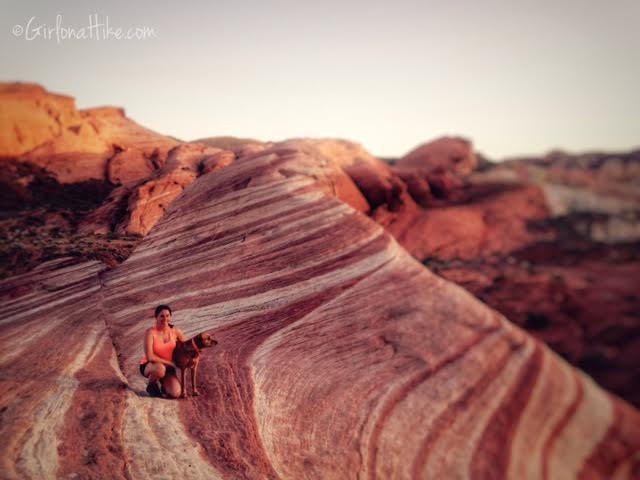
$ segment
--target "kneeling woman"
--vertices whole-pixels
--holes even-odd
[[[176,374],[176,366],[171,359],[176,345],[176,340],[187,341],[182,332],[171,324],[172,311],[168,305],[159,305],[155,310],[155,325],[147,330],[145,334],[144,345],[145,355],[140,362],[140,372],[150,380],[146,390],[151,397],[160,397],[162,390],[169,398],[178,398],[181,393],[180,383]],[[159,381],[162,388],[158,385]]]

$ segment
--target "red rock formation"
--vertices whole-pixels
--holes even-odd
[[[6,240],[0,247],[0,258],[3,264],[0,275],[25,271],[45,260],[75,253],[85,258],[100,258],[110,262],[121,257],[120,251],[104,251],[113,240],[135,243],[134,237],[146,234],[163,214],[167,206],[198,176],[228,166],[237,156],[232,152],[196,143],[182,143],[144,128],[127,118],[122,109],[110,107],[77,110],[72,98],[49,93],[37,85],[21,84],[0,84],[0,192],[0,210],[14,213],[11,218],[4,214],[0,221],[0,236]],[[62,225],[44,229],[55,216],[66,219]],[[43,227],[34,231],[34,221]],[[13,242],[16,238],[28,241]]]
[[[458,287],[430,273],[378,225],[334,196],[335,167],[321,152],[276,146],[199,179],[188,187],[124,263],[106,272],[99,264],[56,261],[33,272],[0,283],[0,295],[5,306],[1,346],[3,433],[10,441],[0,445],[1,468],[11,476],[68,476],[146,478],[155,475],[195,478],[579,478],[632,478],[638,467],[640,414],[601,390],[589,378],[569,366],[548,349]],[[150,324],[153,306],[168,301],[175,309],[174,321],[188,336],[204,330],[214,333],[220,346],[204,354],[200,370],[201,397],[184,401],[165,401],[146,397],[137,367],[143,330]]]
[[[400,169],[417,169],[429,173],[445,172],[447,171],[462,175],[467,175],[473,171],[478,164],[478,160],[473,150],[471,142],[461,138],[443,137],[422,145],[413,150],[397,161],[396,166]]]
[[[1,129],[4,133],[1,143],[0,155],[4,157],[15,157],[24,162],[42,167],[60,183],[67,184],[90,180],[108,180],[118,183],[122,177],[126,180],[139,179],[163,163],[169,150],[178,144],[178,142],[144,128],[125,117],[123,109],[107,107],[77,111],[72,98],[48,93],[38,86],[26,84],[1,84],[0,97],[2,101]],[[108,164],[115,160],[114,167]]]
[[[495,166],[485,163],[479,171],[468,174],[475,163],[446,161],[460,155],[461,144],[471,153],[471,145],[442,139],[435,142],[437,155],[428,156],[429,147],[421,147],[422,157],[412,155],[413,168],[389,166],[374,159],[346,165],[345,169],[354,180],[371,206],[369,214],[400,242],[413,256],[441,275],[461,285],[551,346],[568,360],[584,369],[602,384],[640,406],[640,374],[635,347],[640,336],[640,294],[636,286],[640,283],[640,259],[637,247],[640,235],[637,223],[640,213],[636,171],[639,157],[635,154],[589,154],[578,157],[555,153],[542,161],[526,160],[509,162]],[[456,165],[468,165],[466,170],[458,171]],[[429,174],[428,165],[439,172]],[[419,157],[427,167],[420,169]]]
[[[127,215],[116,228],[116,232],[122,234],[134,234],[145,235],[157,222],[164,214],[166,209],[182,192],[189,185],[203,172],[210,172],[228,165],[232,162],[235,156],[230,152],[200,144],[192,143],[178,146],[172,150],[163,166],[152,176],[140,185],[134,188],[128,200]]]
[[[541,191],[535,187],[522,187],[510,189],[501,189],[483,198],[476,198],[473,202],[430,208],[413,215],[411,222],[396,221],[388,225],[388,230],[418,259],[468,259],[512,252],[546,236],[541,233],[531,232],[528,226],[529,222],[547,218],[548,211]]]
[[[24,154],[62,134],[64,129],[80,120],[79,115],[75,108],[73,97],[49,94],[41,86],[32,84],[11,84],[1,83],[0,88],[0,157],[16,157]]]
[[[586,371],[602,385],[640,406],[640,372],[636,345],[640,336],[640,295],[637,287],[640,283],[639,231],[637,227],[640,193],[635,185],[634,175],[640,159],[635,151],[627,154],[588,154],[577,156],[556,153],[542,160],[518,160],[487,168],[469,178],[471,185],[502,184],[502,190],[517,188],[522,192],[539,190],[537,203],[543,202],[549,213],[523,219],[520,223],[520,242],[494,251],[478,250],[476,255],[466,259],[440,254],[424,259],[427,265],[446,278],[458,283],[544,341],[568,360]],[[504,202],[503,211],[524,212],[531,210],[533,196],[529,194],[516,201]],[[504,225],[517,225],[517,214],[503,220]],[[502,231],[509,242],[515,237],[508,228]],[[472,205],[479,206],[484,202],[475,200]],[[626,178],[619,177],[625,171]]]
[[[451,278],[532,331],[570,359],[592,371],[606,360],[616,365],[616,388],[626,385],[638,362],[634,336],[637,265],[633,248],[610,246],[581,257],[570,250],[552,253],[563,232],[550,216],[574,205],[575,192],[522,183],[539,175],[518,164],[519,171],[487,167],[470,175],[477,163],[468,143],[444,139],[420,150],[410,164],[388,166],[370,155],[359,145],[339,140],[296,139],[278,144],[227,138],[183,145],[132,124],[119,109],[74,110],[72,98],[50,95],[38,87],[3,86],[0,122],[5,122],[0,179],[32,206],[1,225],[11,242],[28,240],[47,254],[29,259],[33,264],[64,252],[80,257],[53,260],[28,273],[0,282],[4,333],[0,338],[0,433],[0,471],[7,477],[147,478],[160,475],[182,478],[636,478],[640,469],[640,415],[632,407],[606,393],[521,330],[459,288],[430,273],[395,241],[447,278]],[[142,336],[155,305],[167,301],[176,309],[175,321],[189,335],[208,329],[221,344],[202,358],[200,381],[203,397],[175,403],[147,398],[137,368]],[[615,195],[608,212],[633,203],[633,189],[615,189],[611,184],[597,194]],[[114,229],[122,234],[147,235],[124,264],[132,245],[111,236]],[[570,179],[574,188],[603,183],[555,172],[553,179]],[[51,254],[51,243],[38,244],[44,235],[61,242]],[[96,249],[95,232],[104,233],[102,247]],[[81,216],[69,212],[83,198]],[[41,209],[45,198],[55,202],[48,212]],[[67,164],[82,157],[77,173]],[[100,184],[110,187],[86,199]],[[602,348],[603,337],[617,346]],[[597,378],[606,385],[611,371]]]
[[[552,245],[525,250],[503,260],[450,263],[426,262],[434,271],[463,286],[488,304],[500,309],[510,320],[527,329],[571,362],[587,372],[602,385],[634,403],[640,403],[638,388],[638,321],[636,312],[640,308],[636,285],[640,284],[640,265],[637,246],[621,247],[600,247],[580,253],[561,250]]]
[[[135,149],[128,149],[116,153],[109,161],[107,165],[107,178],[111,183],[120,185],[127,184],[134,184],[151,176],[158,167],[151,158],[144,155],[142,151]]]

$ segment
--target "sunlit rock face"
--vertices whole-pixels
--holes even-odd
[[[127,213],[115,229],[116,233],[144,235],[160,220],[168,207],[182,192],[188,186],[201,174],[227,166],[236,159],[233,153],[200,144],[190,143],[181,145],[172,149],[166,161],[161,168],[142,183],[134,188],[128,200]]]
[[[48,93],[41,86],[26,84],[1,84],[0,89],[2,103],[0,119],[3,133],[0,152],[3,157],[17,157],[20,162],[44,168],[54,179],[63,184],[77,183],[82,181],[107,179],[115,183],[146,178],[153,170],[163,163],[169,150],[179,142],[147,129],[128,119],[121,108],[105,107],[82,110],[76,110],[74,98]]]
[[[39,85],[29,84],[1,83],[0,88],[0,157],[13,157],[22,155],[62,134],[64,128],[80,120],[73,97],[50,94]]]
[[[200,175],[228,166],[236,159],[236,153],[200,143],[184,143],[144,128],[126,117],[122,108],[108,107],[76,110],[74,98],[48,92],[38,85],[11,83],[0,85],[0,212],[0,236],[6,240],[0,245],[1,277],[14,273],[24,272],[44,261],[70,255],[100,260],[114,266],[128,256],[140,237],[145,235],[162,216],[170,203]]]
[[[537,341],[458,286],[432,274],[378,224],[350,203],[354,197],[344,171],[317,149],[275,145],[199,177],[184,190],[127,260],[111,269],[98,262],[61,259],[0,283],[3,307],[2,364],[2,432],[9,441],[0,444],[0,457],[6,477],[148,478],[154,476],[186,478],[634,478],[639,470],[640,416],[636,410],[608,394]],[[208,330],[220,344],[203,352],[199,377],[201,397],[175,401],[148,398],[138,369],[143,333],[152,323],[153,307],[168,302],[174,309],[174,322],[189,336]]]

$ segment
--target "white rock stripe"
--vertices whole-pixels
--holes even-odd
[[[201,446],[192,440],[179,420],[176,405],[140,396],[136,392],[127,391],[127,395],[121,428],[126,474],[128,478],[144,480],[149,478],[168,479],[184,478],[189,479],[209,479],[216,480],[222,478],[212,465],[205,460]],[[128,380],[122,373],[118,364],[115,350],[111,350],[110,364],[118,378],[125,384],[129,384]]]
[[[592,452],[600,443],[614,419],[613,409],[611,401],[603,391],[595,385],[589,377],[576,371],[577,380],[582,383],[583,395],[574,414],[569,421],[559,433],[553,444],[550,454],[548,470],[550,479],[577,478],[584,464]]]
[[[201,446],[190,438],[180,421],[175,402],[161,401],[156,399],[140,397],[130,393],[127,398],[123,422],[123,441],[126,460],[126,470],[130,478],[144,480],[151,478],[172,480],[177,479],[222,479],[221,475],[211,464],[204,460],[204,455]]]
[[[191,321],[199,316],[222,319],[214,325],[219,326],[225,323],[223,317],[233,315],[246,309],[241,305],[264,304],[266,300],[260,300],[260,297],[269,297],[275,293],[282,295],[291,290],[299,290],[304,296],[305,284],[317,284],[321,279],[330,280],[336,273],[328,273],[307,282],[300,282],[294,285],[280,289],[273,289],[251,297],[243,297],[225,302],[221,302],[197,309],[184,309],[178,312],[179,318],[187,318]],[[292,274],[327,263],[328,259],[311,257],[307,260],[273,273],[224,284],[224,289],[229,290],[266,284],[270,280],[280,278],[285,275]],[[342,249],[336,251],[335,256],[341,256],[350,254],[362,248],[381,237],[383,231],[377,230]],[[113,314],[115,321],[134,315],[142,315],[154,307],[156,303],[144,303],[128,308],[124,308]],[[180,293],[165,299],[167,303],[192,297],[204,297],[209,294],[217,292],[221,287],[217,285],[210,288]],[[145,284],[144,288],[156,288],[160,285],[171,284],[176,279],[172,276],[171,281],[151,284]],[[201,325],[189,325],[188,329],[200,329]],[[257,308],[248,308],[250,313],[254,314]],[[244,262],[243,258],[239,256],[235,262]],[[113,298],[117,295],[111,295],[104,298]],[[137,291],[129,289],[129,293]],[[221,263],[215,266],[222,267]],[[264,309],[259,306],[258,310]],[[277,306],[281,306],[280,302]]]
[[[216,247],[215,242],[211,242],[204,251],[196,252],[190,252],[188,264],[183,258],[170,259],[163,264],[163,268],[171,269],[172,274],[166,282],[162,282],[162,276],[153,283],[155,287],[174,283],[180,280],[191,278],[200,273],[210,271],[212,262],[219,269],[245,261],[257,255],[247,248],[247,253],[240,252],[232,256],[227,253],[237,245],[233,244],[221,247],[212,256],[212,249]],[[272,229],[274,239],[270,239],[269,243],[263,246],[264,250],[272,250],[278,248],[285,248],[292,238],[282,235],[281,239],[275,236],[276,232],[279,235],[303,228],[306,234],[312,234],[333,225],[340,214],[353,214],[340,205],[336,204],[313,215],[307,215],[299,221],[292,222],[289,229],[278,228],[278,224],[282,222],[282,218],[260,225],[261,231]],[[141,278],[150,278],[157,267],[144,268],[148,263],[139,261],[135,258],[130,258],[124,265],[130,268],[126,275],[116,276],[107,280],[104,284],[109,287],[110,293],[108,298],[119,295],[120,291],[112,287],[123,284],[124,279],[133,280]],[[255,241],[251,236],[243,243],[245,247]],[[282,272],[275,272],[274,275],[282,276]],[[287,211],[278,212],[284,217]],[[185,271],[180,275],[180,266]],[[383,234],[381,227],[377,235]],[[155,252],[158,256],[160,252]],[[225,283],[225,288],[229,288]]]
[[[58,449],[60,432],[64,424],[65,415],[72,404],[72,399],[79,382],[74,377],[75,373],[86,365],[105,342],[109,341],[103,327],[96,325],[85,338],[84,347],[64,370],[58,379],[56,388],[52,391],[47,392],[45,397],[40,406],[35,413],[30,430],[26,432],[23,447],[17,459],[16,467],[27,478],[39,478],[44,479],[55,478],[58,467]]]
[[[566,366],[549,350],[545,346],[541,345],[546,351],[542,358],[541,368],[532,392],[516,427],[511,450],[512,454],[508,469],[507,478],[539,480],[543,478],[545,458],[544,448],[565,413],[571,406],[577,395],[575,378],[572,369]]]
[[[523,368],[525,368],[534,350],[534,342],[530,341],[525,343],[523,348],[512,353],[504,368],[500,371],[494,380],[482,391],[477,393],[466,407],[457,416],[454,423],[444,436],[437,441],[424,470],[428,478],[471,478],[471,462],[474,454],[479,447],[478,443],[493,416],[500,407],[508,391],[512,388]],[[451,451],[456,451],[456,455],[451,455]],[[459,440],[464,437],[463,443]]]

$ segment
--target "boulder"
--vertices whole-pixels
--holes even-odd
[[[416,169],[428,173],[448,171],[461,175],[468,175],[478,166],[478,160],[473,150],[471,142],[465,139],[458,137],[442,137],[433,141],[420,145],[397,161],[395,166],[400,169]]]

